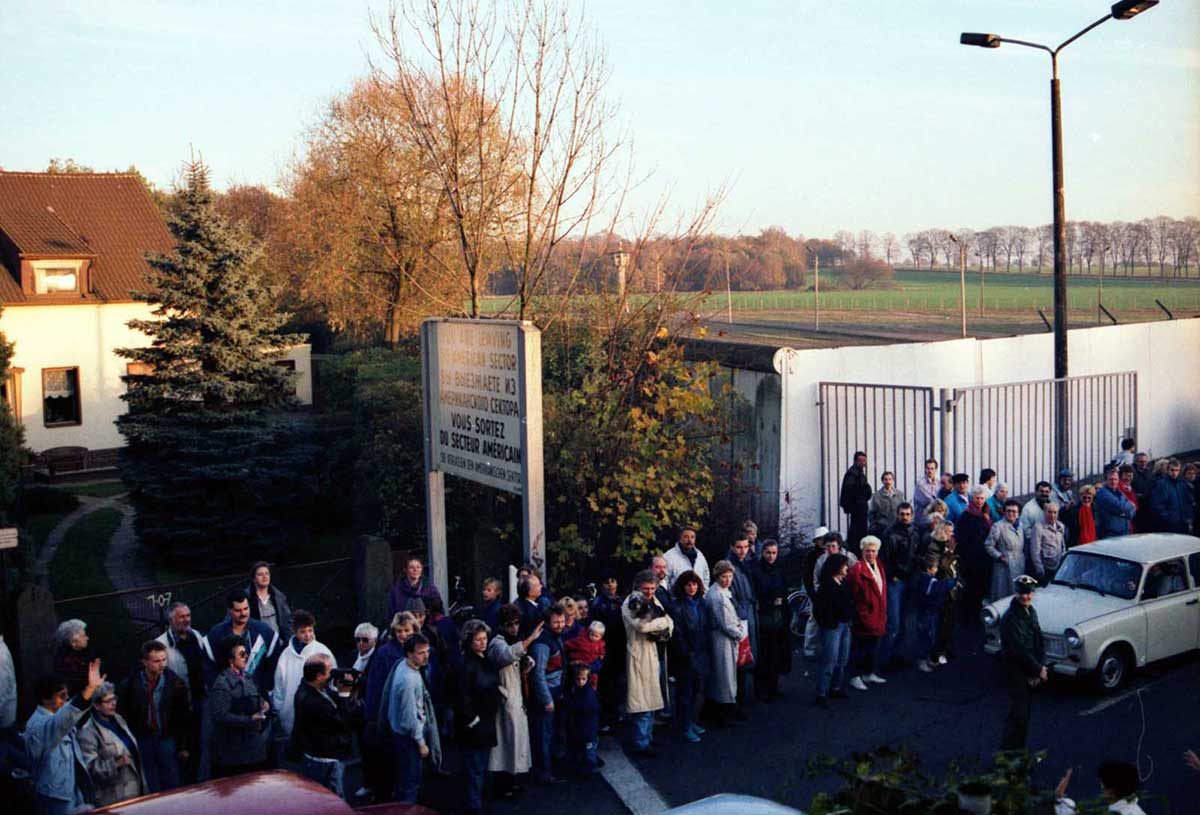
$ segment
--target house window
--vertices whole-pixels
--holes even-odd
[[[35,294],[50,294],[74,292],[79,291],[79,276],[78,267],[74,266],[66,267],[38,267],[34,268],[35,276]]]
[[[79,368],[55,368],[42,370],[44,426],[49,427],[77,425],[81,424],[81,407],[79,389]]]
[[[273,363],[278,367],[279,367],[289,372],[294,373],[296,370],[296,365],[295,360],[289,359],[284,359],[282,360],[277,360]]]
[[[8,377],[0,383],[0,397],[8,406],[17,423],[21,422],[22,417],[21,408],[21,374],[25,372],[23,368],[10,368]]]

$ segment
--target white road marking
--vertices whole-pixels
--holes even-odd
[[[1157,679],[1142,686],[1133,688],[1121,694],[1100,702],[1093,706],[1083,711],[1079,715],[1082,717],[1090,716],[1122,703],[1136,696],[1139,691],[1147,690],[1171,677],[1170,673]]]
[[[671,808],[628,758],[620,746],[599,749],[599,756],[605,761],[605,766],[600,769],[601,775],[617,794],[626,808],[634,815],[655,815]]]

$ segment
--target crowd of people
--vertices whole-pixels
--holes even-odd
[[[79,619],[61,623],[53,673],[36,682],[37,708],[18,743],[10,720],[0,750],[16,748],[33,780],[39,813],[66,813],[196,781],[272,767],[291,767],[353,801],[416,801],[427,773],[461,773],[465,812],[483,810],[488,777],[494,798],[516,798],[524,778],[547,785],[598,772],[600,734],[614,732],[634,754],[654,755],[663,747],[655,727],[667,727],[682,744],[701,742],[709,728],[729,728],[748,718],[747,707],[781,698],[780,678],[793,668],[791,590],[777,541],[759,539],[756,525],[748,520],[724,554],[711,565],[688,526],[621,590],[615,571],[604,571],[592,591],[556,596],[530,564],[519,570],[514,601],[505,604],[500,580],[485,579],[473,619],[454,621],[419,558],[409,558],[389,596],[386,625],[363,622],[354,630],[354,648],[339,656],[319,639],[315,615],[292,606],[265,563],[254,564],[248,584],[227,594],[224,618],[202,634],[185,603],[171,605],[166,631],[142,644],[138,668],[110,683]],[[1066,469],[1021,505],[992,470],[984,470],[973,487],[967,474],[944,474],[930,458],[910,501],[886,471],[873,491],[860,453],[843,480],[840,498],[850,533],[815,529],[811,546],[794,553],[811,606],[802,653],[820,664],[815,705],[869,691],[906,666],[933,673],[952,658],[955,627],[973,623],[983,600],[1013,594],[1015,579],[1050,582],[1069,547],[1136,530],[1190,531],[1196,522],[1195,468],[1170,459],[1154,466],[1130,444],[1099,486],[1077,486]],[[348,761],[362,762],[363,785],[352,793],[344,788]],[[457,762],[442,758],[452,743]]]

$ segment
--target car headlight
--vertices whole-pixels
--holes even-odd
[[[1081,634],[1074,629],[1068,628],[1065,632],[1065,639],[1068,647],[1074,650],[1082,649],[1083,644],[1083,639]]]
[[[998,617],[995,611],[990,607],[984,607],[981,613],[981,619],[985,627],[992,627],[997,623]]]

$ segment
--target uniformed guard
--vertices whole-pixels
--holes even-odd
[[[1005,681],[1010,695],[1010,709],[1004,724],[1001,746],[1002,750],[1026,750],[1034,689],[1048,680],[1045,658],[1044,640],[1033,601],[1038,584],[1032,577],[1021,575],[1013,581],[1015,594],[1001,622],[1002,661]]]

